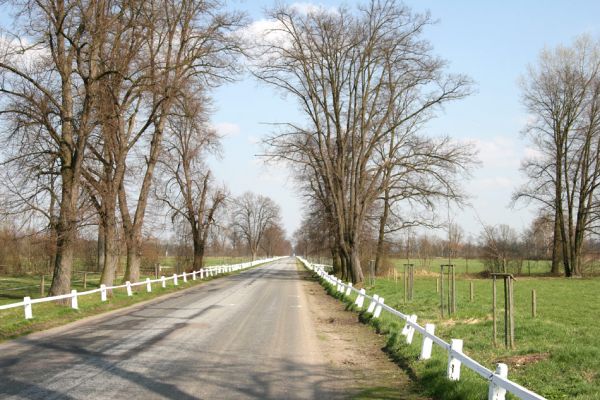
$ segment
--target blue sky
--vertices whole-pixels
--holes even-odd
[[[520,134],[528,118],[520,102],[519,77],[530,63],[534,63],[541,49],[571,42],[577,36],[585,33],[600,37],[600,1],[486,1],[412,0],[405,3],[418,12],[429,10],[438,23],[426,29],[425,36],[433,44],[434,53],[448,60],[450,71],[468,74],[476,83],[476,92],[467,99],[450,104],[427,127],[428,135],[449,135],[457,139],[474,141],[480,152],[481,167],[474,171],[473,180],[464,183],[473,207],[462,210],[451,208],[451,218],[476,237],[481,229],[480,220],[487,224],[507,223],[520,230],[533,218],[531,209],[509,209],[511,193],[523,181],[519,169],[520,162],[531,150]],[[302,201],[288,172],[282,167],[265,166],[257,155],[262,152],[259,142],[272,129],[267,123],[299,120],[301,116],[294,101],[283,98],[280,94],[245,75],[235,83],[225,85],[213,92],[214,106],[213,124],[224,134],[222,159],[210,163],[218,180],[225,183],[235,196],[249,190],[270,196],[281,205],[284,225],[290,236],[300,223],[302,214]],[[228,8],[245,11],[253,22],[264,18],[262,10],[273,5],[276,0],[231,0],[227,2]],[[336,7],[343,2],[328,0],[302,3]],[[0,21],[3,25],[9,22],[5,6],[0,6]],[[356,1],[345,1],[345,5],[355,5]]]
[[[538,54],[544,47],[570,43],[576,36],[587,33],[597,37],[600,33],[600,1],[472,1],[414,0],[405,2],[415,11],[429,11],[438,22],[425,32],[425,36],[432,43],[435,53],[449,61],[449,71],[468,74],[476,83],[476,92],[467,99],[449,105],[426,127],[430,135],[449,135],[455,138],[473,141],[478,147],[481,167],[474,171],[473,179],[465,184],[472,206],[463,210],[451,208],[451,218],[475,237],[481,232],[481,222],[488,224],[507,223],[520,231],[533,217],[532,209],[511,209],[509,205],[512,192],[523,180],[519,170],[520,162],[531,150],[521,134],[528,117],[520,102],[519,78],[525,71],[527,65],[536,61]],[[247,77],[238,82],[224,86],[214,92],[216,111],[213,122],[228,134],[224,140],[224,158],[213,164],[217,177],[228,184],[234,195],[249,190],[269,195],[282,206],[284,224],[290,236],[299,225],[302,213],[302,202],[287,171],[280,167],[266,167],[255,155],[261,152],[259,140],[272,129],[264,123],[301,119],[294,100],[282,98],[279,94]],[[262,11],[274,1],[233,0],[228,3],[230,8],[246,11],[253,20],[264,18]],[[357,2],[315,1],[309,3],[327,6],[352,5]]]

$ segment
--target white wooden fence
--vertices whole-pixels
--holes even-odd
[[[133,295],[132,288],[136,286],[146,286],[146,292],[152,292],[152,283],[160,283],[162,288],[166,287],[168,281],[173,281],[173,285],[178,286],[180,277],[183,282],[187,282],[190,276],[192,280],[203,279],[237,271],[252,267],[261,264],[277,260],[284,257],[275,257],[273,258],[265,259],[231,265],[214,266],[187,273],[179,274],[174,274],[169,277],[162,276],[157,279],[146,278],[146,280],[134,283],[126,282],[125,284],[113,286],[107,286],[101,283],[100,288],[77,293],[77,290],[72,290],[69,294],[33,299],[28,296],[24,297],[23,301],[4,305],[0,305],[0,310],[22,307],[24,308],[24,316],[27,320],[33,318],[33,314],[32,305],[35,304],[66,299],[71,299],[71,308],[78,309],[78,297],[89,295],[96,293],[100,293],[101,302],[107,301],[107,291],[109,290],[125,288],[129,297]]]
[[[356,290],[351,283],[345,283],[336,277],[329,274],[319,265],[312,264],[302,258],[298,257],[305,267],[315,272],[329,285],[336,287],[336,291],[348,296],[353,292],[357,294],[355,305],[359,308],[363,307],[365,299],[371,300],[366,312],[372,313],[374,318],[378,318],[383,310],[404,320],[405,325],[401,333],[406,339],[406,344],[412,344],[414,333],[417,332],[424,336],[419,360],[426,360],[431,357],[432,345],[435,344],[448,353],[447,378],[455,381],[460,379],[460,372],[462,364],[489,382],[488,400],[504,400],[507,391],[524,400],[545,400],[545,398],[508,379],[508,366],[502,363],[497,364],[495,372],[490,370],[462,352],[464,342],[460,339],[453,339],[448,343],[434,334],[436,327],[432,324],[425,324],[424,328],[417,323],[417,315],[407,315],[385,304],[384,299],[375,294],[371,296],[366,293],[365,289]]]

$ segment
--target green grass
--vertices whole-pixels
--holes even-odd
[[[420,325],[435,323],[437,335],[449,342],[451,338],[463,339],[465,353],[492,370],[499,361],[509,365],[509,378],[549,399],[570,399],[583,400],[600,399],[600,279],[519,278],[515,285],[515,322],[516,350],[506,350],[503,345],[503,319],[499,312],[499,344],[496,348],[492,341],[491,280],[474,279],[475,297],[473,302],[469,301],[469,281],[461,276],[457,281],[457,314],[450,319],[441,319],[439,313],[439,296],[436,292],[436,280],[434,276],[416,275],[414,299],[405,305],[401,278],[397,285],[393,279],[377,279],[373,287],[365,287],[368,294],[378,294],[385,298],[385,303],[407,314],[416,314]],[[459,383],[446,380],[447,353],[435,345],[432,358],[428,361],[417,361],[421,346],[421,337],[417,332],[412,345],[406,345],[400,332],[404,324],[401,320],[384,312],[379,320],[373,320],[363,311],[360,318],[388,337],[386,349],[399,365],[413,372],[427,395],[442,399],[486,399],[487,382],[463,366]],[[538,314],[534,320],[531,315],[531,289],[536,289]],[[347,301],[351,304],[355,297],[351,296]]]
[[[194,281],[188,276],[188,282],[184,283],[182,278],[178,280],[179,285],[175,287],[171,281],[167,281],[167,287],[163,289],[160,283],[153,283],[151,293],[147,293],[145,285],[140,286],[138,290],[133,290],[133,296],[128,297],[125,288],[113,290],[112,296],[105,302],[101,302],[99,293],[78,297],[78,303],[79,309],[75,310],[70,307],[53,302],[33,304],[33,318],[29,320],[24,319],[23,307],[18,307],[6,310],[0,310],[0,341],[14,338],[34,332],[62,325],[89,316],[124,307],[169,293],[178,291],[217,278],[213,277]],[[6,277],[0,278],[0,288],[12,287],[16,285],[39,284],[39,277],[24,277]],[[32,298],[40,298],[39,287],[32,289],[25,289],[13,292],[14,298],[8,297],[0,297],[0,305],[22,301],[23,297],[30,293]],[[83,289],[82,282],[74,282],[72,288],[82,291],[99,287],[99,275],[95,275],[95,279],[88,277],[87,289]],[[227,275],[241,273],[237,271]],[[146,280],[145,276],[139,280]]]
[[[404,258],[391,258],[390,260],[396,268],[398,272],[403,272],[404,268],[404,264],[410,263],[414,264],[416,269],[435,273],[439,273],[441,264],[449,264],[448,259],[436,257],[429,260],[426,264],[420,259],[414,259],[408,260]],[[456,274],[477,274],[486,270],[482,259],[475,259],[455,258],[450,261],[455,267]],[[522,275],[544,275],[550,273],[550,262],[546,260],[523,260]]]

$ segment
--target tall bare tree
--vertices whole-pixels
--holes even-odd
[[[237,57],[242,51],[236,31],[244,21],[240,14],[224,12],[220,2],[204,0],[156,0],[144,2],[146,23],[151,33],[145,37],[144,49],[146,49],[152,86],[147,98],[149,103],[148,108],[153,112],[151,128],[147,138],[141,142],[147,148],[143,152],[145,156],[141,166],[141,183],[134,188],[129,187],[127,179],[121,181],[118,196],[127,250],[127,262],[125,278],[133,282],[139,279],[141,252],[142,230],[155,169],[160,155],[166,126],[179,97],[185,96],[185,92],[191,88],[207,88],[231,79],[237,71]],[[135,199],[133,208],[131,198]]]
[[[61,294],[69,292],[73,263],[73,255],[78,216],[77,209],[80,193],[81,172],[87,141],[95,125],[93,106],[96,99],[98,78],[99,44],[105,40],[105,26],[108,7],[106,1],[48,0],[15,2],[20,17],[18,26],[21,31],[13,33],[18,45],[6,47],[7,51],[0,55],[0,90],[8,104],[19,104],[19,107],[3,107],[3,114],[17,115],[25,120],[39,124],[56,149],[60,172],[61,189],[58,218],[56,226],[57,245],[53,280],[50,289],[50,294]],[[35,55],[34,59],[20,56],[25,53]]]
[[[547,49],[542,52],[536,65],[530,67],[522,82],[523,101],[533,119],[527,127],[526,133],[537,150],[537,155],[524,161],[522,169],[530,181],[515,193],[514,198],[537,202],[545,211],[550,210],[554,216],[554,232],[552,264],[552,272],[557,273],[561,254],[566,276],[581,276],[581,251],[587,233],[591,230],[598,218],[598,186],[600,182],[600,43],[588,37],[581,37],[568,47],[560,46],[553,50]]]
[[[252,255],[252,259],[256,259],[261,244],[268,229],[280,223],[280,207],[270,198],[262,195],[258,195],[251,192],[246,192],[235,200],[233,206],[233,228],[245,241]]]
[[[372,0],[355,11],[342,7],[334,11],[321,8],[304,13],[296,8],[283,6],[274,9],[269,14],[275,26],[260,40],[255,73],[258,78],[295,97],[307,118],[306,125],[285,124],[280,132],[266,140],[274,157],[309,166],[315,176],[314,182],[327,200],[324,205],[335,228],[341,257],[345,262],[353,282],[363,281],[359,250],[368,212],[385,187],[383,179],[389,163],[393,162],[395,154],[383,161],[378,152],[394,135],[407,131],[406,127],[427,119],[431,111],[444,102],[466,96],[469,80],[462,75],[445,75],[443,61],[431,55],[430,45],[421,38],[422,31],[430,22],[430,15],[417,15],[394,0]]]
[[[203,97],[193,96],[188,94],[175,109],[175,116],[167,123],[167,134],[163,159],[159,165],[163,172],[162,180],[156,189],[158,199],[168,206],[173,220],[181,218],[188,222],[190,226],[193,246],[193,268],[197,270],[203,266],[203,259],[211,227],[215,224],[215,215],[219,208],[223,206],[226,198],[226,191],[222,188],[211,189],[211,172],[204,162],[208,153],[216,151],[219,144],[219,137],[216,131],[210,127],[205,106],[207,100]]]

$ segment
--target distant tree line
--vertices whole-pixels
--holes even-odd
[[[0,33],[0,139],[2,143],[0,177],[2,189],[0,206],[4,221],[3,247],[24,247],[16,255],[2,259],[0,263],[22,263],[31,243],[43,243],[49,269],[53,272],[50,295],[69,292],[76,257],[81,257],[80,245],[95,237],[101,282],[112,286],[122,259],[126,262],[122,280],[137,281],[150,239],[165,241],[160,234],[160,216],[166,213],[186,241],[180,248],[191,247],[191,267],[200,268],[207,248],[243,248],[254,257],[283,250],[285,235],[281,227],[279,208],[269,199],[258,196],[261,209],[247,201],[251,194],[232,199],[225,188],[216,184],[204,160],[219,149],[220,135],[209,124],[211,89],[234,78],[240,70],[240,57],[244,51],[239,33],[246,23],[243,15],[229,11],[219,1],[195,0],[159,0],[141,1],[115,0],[26,0],[3,2],[15,13],[12,27],[3,26]],[[249,218],[243,223],[224,217],[243,214]]]

